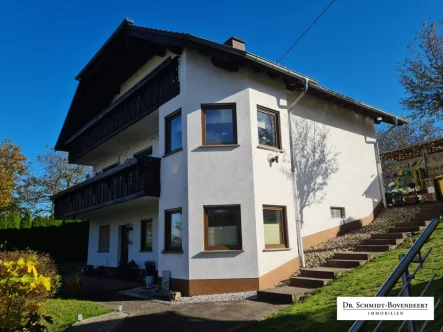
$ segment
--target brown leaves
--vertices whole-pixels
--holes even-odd
[[[20,147],[16,146],[9,139],[5,139],[0,146],[0,210],[4,209],[12,204],[14,197],[14,193],[18,186],[19,186],[20,178],[27,171],[26,158],[22,153]]]

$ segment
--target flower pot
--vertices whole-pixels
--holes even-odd
[[[154,283],[154,276],[146,276],[145,279],[146,286],[149,287],[153,285]]]

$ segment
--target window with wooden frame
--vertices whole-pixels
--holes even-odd
[[[236,108],[236,104],[233,103],[223,104],[205,104],[201,105],[202,113],[202,145],[216,145],[237,144],[237,131]]]
[[[181,109],[165,117],[165,131],[166,135],[165,140],[165,154],[180,150],[182,147],[182,124]]]
[[[205,240],[204,247],[205,251],[216,250],[242,250],[241,221],[241,214],[240,205],[222,205],[220,206],[204,206],[204,236]]]
[[[182,252],[182,231],[183,227],[182,216],[182,211],[181,207],[176,209],[166,210],[165,213],[165,252],[171,251],[175,251]]]
[[[144,251],[151,252],[152,250],[153,227],[153,220],[151,219],[147,219],[145,220],[141,220],[141,240],[140,251]]]
[[[98,251],[101,252],[109,252],[110,242],[110,225],[99,226],[99,246]]]
[[[276,206],[270,206],[264,205],[263,208],[264,235],[265,241],[265,249],[288,248],[287,232],[286,211],[286,207]]]
[[[273,147],[281,149],[280,129],[279,112],[261,106],[257,106],[257,117],[258,137],[259,145]]]
[[[331,214],[331,218],[344,219],[346,217],[345,212],[345,208],[343,207],[331,207],[330,210]]]

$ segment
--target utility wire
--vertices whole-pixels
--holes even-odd
[[[331,6],[335,1],[336,0],[332,0],[329,4],[320,14],[311,24],[302,34],[293,44],[284,54],[277,62],[278,65],[282,59],[292,50],[295,46],[307,33],[315,24],[321,17]]]

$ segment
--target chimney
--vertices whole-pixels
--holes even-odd
[[[229,38],[224,44],[225,45],[235,48],[240,50],[245,51],[245,41],[242,40],[236,37],[233,36]]]

